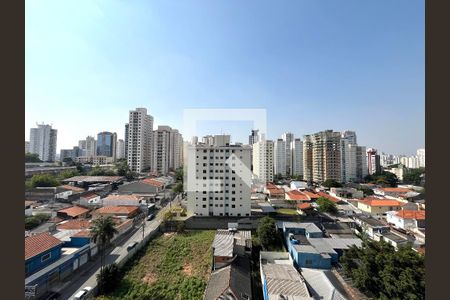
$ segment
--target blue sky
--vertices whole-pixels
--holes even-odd
[[[26,0],[26,126],[25,139],[29,137],[29,128],[40,122],[51,123],[58,131],[58,149],[73,147],[78,140],[105,130],[116,131],[122,139],[129,109],[146,107],[157,123],[182,129],[182,116],[184,108],[267,108],[268,138],[277,138],[287,130],[298,136],[328,129],[357,131],[359,144],[374,147],[384,152],[411,154],[418,148],[424,147],[425,133],[424,52],[424,1],[415,0],[341,1],[310,0],[286,1],[91,1],[62,1]],[[226,122],[215,126],[200,126],[200,134],[225,132],[233,135],[235,141],[247,142],[252,123],[240,121],[233,126]]]

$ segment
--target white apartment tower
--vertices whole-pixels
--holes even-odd
[[[153,132],[153,159],[152,164],[151,171],[161,174],[167,174],[171,170],[175,170],[181,166],[181,162],[182,148],[183,147],[181,135],[177,130],[172,128],[168,126],[158,126],[158,129]]]
[[[276,175],[280,174],[283,176],[287,175],[286,174],[286,142],[282,139],[277,139],[274,143],[274,174]]]
[[[270,140],[260,140],[253,144],[252,154],[253,164],[253,174],[256,175],[257,179],[260,183],[273,182],[274,176],[274,142]]]
[[[292,175],[292,159],[291,148],[291,144],[294,140],[294,134],[289,132],[282,134],[282,136],[281,137],[285,143],[286,149],[285,148],[286,156],[285,154],[286,160],[286,167],[285,174],[290,175]]]
[[[202,216],[250,216],[251,212],[251,200],[250,202],[251,184],[250,157],[251,147],[247,145],[191,145],[188,146],[187,183],[188,210],[195,215]]]
[[[299,176],[303,176],[303,143],[300,138],[296,138],[291,142],[290,146],[291,152],[290,150],[291,156],[292,174],[290,175]]]
[[[418,149],[416,155],[417,153],[418,161],[418,167],[424,168],[425,166],[425,149]]]
[[[37,128],[31,128],[30,133],[29,152],[34,154],[38,154],[40,160],[53,162],[56,158],[57,131],[58,130],[54,129],[53,130],[51,125],[37,124]]]
[[[91,136],[88,136],[85,141],[86,142],[85,155],[85,156],[92,157],[97,156],[97,150],[96,143],[97,145],[95,138]]]
[[[116,151],[116,157],[117,159],[121,159],[125,158],[125,144],[124,140],[120,139],[117,140]]]
[[[153,121],[153,117],[147,114],[147,108],[137,108],[129,112],[127,147],[127,161],[131,170],[135,172],[141,172],[150,169],[151,165]]]

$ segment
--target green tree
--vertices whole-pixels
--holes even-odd
[[[280,238],[277,232],[274,219],[270,217],[265,217],[260,220],[256,231],[258,238],[259,242],[264,250],[270,250],[271,248],[275,248],[279,245],[280,241]]]
[[[327,188],[338,187],[342,187],[342,184],[333,179],[328,179],[322,183],[322,187],[323,186]]]
[[[421,176],[426,173],[424,168],[419,168],[417,169],[409,169],[403,176],[403,183],[408,184],[410,184],[418,186],[421,184],[422,178]]]
[[[100,217],[92,221],[93,225],[90,232],[91,233],[91,237],[94,243],[98,245],[101,258],[101,273],[104,266],[104,261],[105,251],[111,240],[117,232],[113,219],[109,216],[107,217]]]
[[[44,222],[46,222],[50,217],[50,215],[48,214],[36,214],[38,215],[30,216],[26,216],[25,219],[25,230],[30,230],[38,226]]]
[[[62,172],[61,172],[58,177],[61,181],[62,180],[76,176],[80,175],[81,174],[77,171],[79,170],[66,170]]]
[[[351,277],[357,288],[369,296],[379,299],[424,299],[425,285],[424,281],[425,275],[424,258],[408,246],[400,247],[397,252],[394,247],[384,242],[378,242],[370,240],[364,240],[361,249],[354,246],[345,251],[340,261],[347,276]]]
[[[37,162],[41,162],[43,161],[39,159],[39,155],[34,153],[25,153],[25,161],[26,163],[31,162],[29,163]]]
[[[34,187],[55,187],[60,185],[60,183],[53,175],[47,174],[36,174],[38,175],[33,175],[33,177],[31,179],[31,186]]]
[[[119,268],[116,263],[113,263],[103,268],[99,274],[97,274],[97,278],[98,286],[102,288],[103,289],[99,290],[99,294],[107,294],[112,292],[119,284],[121,280],[121,272]]]
[[[182,193],[184,191],[183,188],[183,184],[182,182],[178,182],[173,188],[173,191],[176,193]]]
[[[398,179],[396,175],[392,173],[384,171],[380,172],[382,173],[376,173],[371,175],[367,175],[364,179],[366,183],[367,182],[377,184],[384,186],[396,187],[398,183]]]
[[[184,178],[184,173],[183,168],[179,168],[176,170],[176,174],[175,177],[177,182],[183,182]]]
[[[333,214],[336,214],[338,210],[336,204],[330,200],[324,197],[319,197],[316,202],[319,206],[319,211],[321,212],[325,212]]]
[[[98,166],[95,166],[89,173],[88,175],[91,176],[115,176],[116,174],[113,170],[105,169]]]

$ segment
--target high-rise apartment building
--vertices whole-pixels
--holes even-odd
[[[79,156],[86,156],[86,140],[79,140],[78,145],[79,150],[80,148]]]
[[[129,112],[127,148],[127,159],[128,165],[133,172],[140,172],[150,170],[151,165],[153,121],[153,117],[147,114],[147,108],[137,108]]]
[[[251,147],[247,145],[234,145],[217,143],[216,145],[212,145],[200,144],[196,146],[188,145],[187,184],[188,210],[195,215],[204,216],[250,216],[251,212],[251,203],[250,199],[251,187],[250,155]]]
[[[27,141],[25,141],[25,153],[29,153],[30,149],[30,143]]]
[[[116,145],[116,159],[122,159],[126,157],[125,154],[125,144],[124,140],[120,139],[118,139]]]
[[[287,175],[286,170],[286,142],[282,139],[278,139],[274,141],[274,174],[277,175],[281,174],[283,176]]]
[[[101,156],[112,157],[114,162],[116,159],[117,133],[105,132],[100,132],[97,136],[96,155]]]
[[[191,139],[191,144],[193,145],[197,145],[198,143],[198,136],[193,136]]]
[[[59,160],[62,162],[64,162],[65,159],[69,158],[73,160],[74,160],[73,149],[61,149],[60,151],[60,155]]]
[[[125,147],[125,158],[128,158],[128,137],[129,125],[127,122],[125,125],[124,145]]]
[[[252,145],[252,157],[253,173],[257,178],[258,182],[263,183],[269,182],[273,182],[274,178],[274,141],[261,139]]]
[[[37,124],[38,128],[30,128],[30,137],[29,152],[34,154],[38,154],[40,160],[45,161],[53,162],[56,158],[57,130],[55,128],[53,130],[51,125]]]
[[[318,133],[304,136],[303,147],[303,159],[304,179],[311,182],[321,183],[329,179],[335,180],[341,183],[341,133],[330,130],[326,130]]]
[[[425,161],[426,163],[425,154],[425,149],[418,149],[416,155],[417,153],[418,161],[418,167],[423,168],[425,167]]]
[[[92,157],[96,156],[97,154],[96,141],[94,137],[90,136],[89,135],[86,139],[86,149],[85,156]]]
[[[253,145],[255,143],[259,141],[259,130],[251,130],[251,134],[249,136],[249,145]]]
[[[285,173],[287,175],[292,175],[292,159],[291,144],[293,140],[294,142],[294,135],[291,133],[288,132],[281,135],[283,136],[281,137],[285,143],[285,148],[286,146],[285,153],[286,151],[285,158],[286,162]]]
[[[366,156],[367,158],[368,174],[371,175],[376,173],[380,173],[381,171],[380,157],[377,153],[377,150],[372,148],[368,148]]]
[[[291,156],[291,171],[292,169],[291,175],[296,176],[303,176],[303,143],[300,138],[297,138],[292,141],[290,145],[291,151],[290,150]]]
[[[175,170],[181,166],[182,147],[183,147],[181,134],[177,130],[172,128],[168,126],[158,126],[158,129],[153,132],[153,159],[151,171],[161,174],[167,174],[171,170]]]

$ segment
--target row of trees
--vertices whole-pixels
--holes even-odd
[[[371,175],[368,175],[364,178],[365,182],[381,185],[383,186],[396,187],[399,181],[396,175],[392,173],[384,171],[383,171],[379,173],[375,173]]]
[[[416,252],[409,246],[400,247],[397,252],[393,246],[385,242],[378,242],[370,240],[364,240],[361,249],[354,246],[344,252],[340,260],[346,275],[352,279],[356,287],[369,296],[378,299],[406,299],[417,300],[425,298],[425,274],[424,257],[420,254]]]

